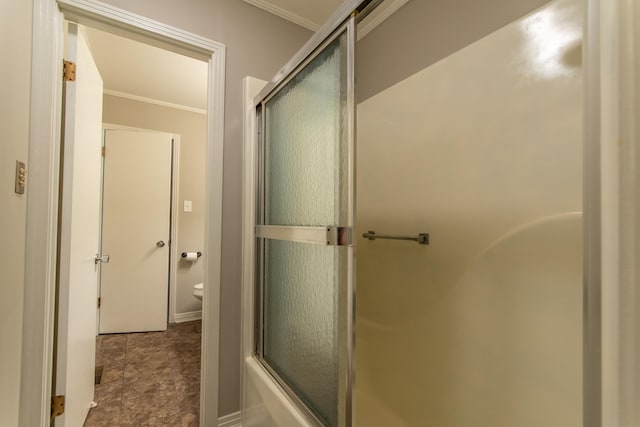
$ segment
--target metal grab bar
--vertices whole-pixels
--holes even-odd
[[[378,235],[373,231],[371,230],[361,236],[370,240],[381,239],[402,240],[415,241],[422,245],[429,245],[429,233],[420,233],[416,236],[408,236],[386,235]]]

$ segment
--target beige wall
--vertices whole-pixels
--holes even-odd
[[[370,98],[358,105],[358,236],[364,231],[405,235],[430,232],[431,242],[426,247],[410,242],[358,239],[356,353],[356,419],[365,427],[435,425],[445,427],[543,426],[580,427],[582,423],[582,70],[580,54],[583,13],[577,0],[557,0],[530,16],[519,19]]]
[[[6,42],[3,46],[3,57],[7,58],[0,69],[1,93],[0,129],[3,133],[3,140],[0,144],[0,205],[3,209],[0,218],[0,235],[3,243],[0,247],[0,419],[0,424],[10,426],[17,425],[20,387],[21,342],[24,277],[26,194],[18,195],[14,193],[14,183],[15,161],[20,160],[27,163],[29,130],[30,56],[31,48],[32,6],[30,1],[1,0],[0,19],[0,39]]]
[[[357,64],[358,98],[360,102],[387,88],[522,16],[546,4],[550,0],[483,0],[459,0],[437,1],[412,0],[374,30],[358,43],[357,56]]]
[[[188,0],[177,2],[173,0],[107,0],[108,3],[225,44],[227,48],[225,122],[224,178],[223,189],[223,231],[220,329],[220,395],[219,412],[221,416],[238,411],[240,407],[240,322],[242,171],[242,78],[249,75],[269,81],[311,35],[309,31],[290,23],[239,0]]]
[[[204,183],[205,177],[206,115],[113,96],[105,95],[103,105],[103,122],[107,123],[171,133],[180,135],[179,196],[178,201],[178,238],[177,245],[178,251],[202,251],[204,243]],[[203,262],[190,263],[179,261],[176,280],[176,314],[186,313],[201,310],[201,303],[192,294],[194,284],[203,281],[204,275]],[[193,212],[182,212],[183,200],[190,200],[193,204]]]

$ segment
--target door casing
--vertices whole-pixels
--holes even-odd
[[[27,193],[26,246],[23,322],[23,333],[19,419],[20,427],[49,426],[51,405],[53,340],[55,304],[54,297],[56,266],[57,223],[60,144],[63,26],[64,20],[108,30],[141,41],[146,41],[208,62],[209,73],[208,84],[206,181],[207,185],[205,194],[206,212],[204,259],[205,277],[209,290],[203,300],[203,323],[200,407],[200,425],[216,425],[218,417],[218,389],[220,277],[222,231],[222,187],[224,128],[225,70],[226,45],[94,0],[33,0],[32,70],[29,153],[29,189]]]

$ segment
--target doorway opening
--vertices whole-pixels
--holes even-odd
[[[31,338],[24,344],[32,349],[24,358],[21,400],[31,404],[20,408],[20,418],[27,425],[49,425],[51,393],[55,388],[53,355],[56,344],[52,339],[55,322],[54,315],[54,286],[56,267],[56,246],[57,236],[56,217],[60,168],[59,159],[62,154],[61,131],[62,79],[59,65],[63,57],[63,20],[96,27],[208,62],[207,84],[206,189],[204,200],[205,213],[205,241],[203,248],[204,281],[211,285],[212,291],[205,293],[203,300],[204,337],[203,344],[201,401],[200,422],[207,425],[209,419],[217,419],[218,336],[219,324],[217,313],[219,306],[219,273],[221,237],[221,207],[224,87],[225,50],[224,45],[107,5],[67,0],[56,3],[37,3],[42,26],[35,24],[33,69],[38,71],[35,79],[32,115],[33,130],[42,135],[31,145],[31,151],[38,153],[31,163],[34,170],[38,170],[44,179],[33,184],[31,195],[33,213],[27,223],[33,225],[32,241],[37,233],[41,242],[46,242],[42,250],[31,252],[26,261],[26,267],[31,273],[25,281],[25,310],[33,314],[24,325],[24,335]],[[56,418],[55,425],[65,425],[63,416]],[[68,399],[64,402],[67,407],[72,402]]]
[[[181,358],[166,359],[174,347],[184,348],[187,343],[161,337],[176,335],[176,331],[201,331],[200,323],[189,329],[171,327],[173,334],[147,332],[165,332],[176,320],[200,320],[202,303],[191,294],[194,284],[204,282],[202,263],[184,263],[177,255],[178,249],[203,251],[204,221],[204,159],[206,136],[206,109],[207,63],[88,27],[67,23],[65,57],[76,65],[76,80],[65,82],[64,153],[61,217],[65,218],[60,229],[62,248],[60,259],[64,273],[59,284],[58,339],[61,344],[56,355],[56,395],[66,395],[65,425],[90,425],[107,423],[113,425],[130,420],[145,422],[155,417],[162,423],[173,423],[175,416],[198,419],[200,339],[190,340],[191,354],[187,370]],[[97,287],[97,340],[71,324],[91,320],[92,287]],[[185,187],[185,193],[190,193],[189,210],[177,211],[181,175],[196,188]],[[179,399],[170,393],[145,393],[146,388],[174,390],[177,382],[188,388],[187,398]],[[91,387],[91,374],[75,368],[76,364],[104,371],[99,383]],[[98,238],[99,242],[94,265],[81,261],[84,252],[91,251]],[[186,85],[175,79],[175,67],[191,73]],[[188,168],[180,168],[180,153],[200,160],[191,161]],[[102,174],[95,168],[83,168],[81,164],[94,164],[101,152]],[[138,332],[122,341],[108,335]],[[160,131],[147,131],[126,125],[153,127]],[[101,195],[99,212],[95,209],[96,191]],[[179,401],[184,408],[173,408],[167,403]],[[181,226],[189,223],[193,232],[189,235]],[[118,64],[123,62],[129,65],[125,73]],[[147,363],[128,363],[141,358]],[[105,121],[116,125],[100,126]],[[186,134],[183,142],[178,133]],[[86,243],[81,250],[78,242]]]

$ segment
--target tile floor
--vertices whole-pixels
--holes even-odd
[[[97,338],[96,359],[96,366],[104,366],[101,382],[95,388],[95,399],[99,406],[90,410],[84,427],[136,426],[163,426],[178,427],[197,426],[199,415],[200,360],[201,322],[195,321],[172,325],[164,332],[101,335]]]

